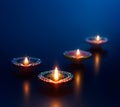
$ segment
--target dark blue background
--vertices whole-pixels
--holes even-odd
[[[120,35],[120,0],[1,0],[0,3],[0,107],[74,107],[119,107],[120,97],[120,80],[119,63],[120,47],[119,43]],[[94,54],[91,59],[87,60],[83,64],[78,66],[72,64],[61,55],[65,50],[76,49],[78,48],[86,50],[90,50],[90,46],[84,42],[87,36],[93,36],[97,34],[108,37],[109,43],[103,46],[103,49],[97,52],[96,51],[92,51]],[[51,89],[40,81],[37,76],[41,71],[48,70],[52,69],[56,63],[59,65],[60,69],[65,70],[72,72],[75,76],[73,80],[70,85],[66,84],[64,85],[67,87],[63,87],[62,90],[58,88],[56,93],[54,93],[54,87]],[[29,55],[35,57],[39,57],[43,61],[42,65],[36,70],[32,71],[35,72],[34,76],[27,77],[23,76],[18,76],[19,74],[16,75],[15,72],[20,72],[12,66],[11,61],[13,57],[26,56],[24,55]],[[94,68],[95,54],[99,54],[100,60],[100,64],[99,71],[97,74]],[[78,75],[80,79],[79,83],[74,83],[77,77],[76,75]],[[27,94],[25,94],[25,87],[29,87],[28,88]]]

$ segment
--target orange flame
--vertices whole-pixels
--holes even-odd
[[[101,38],[98,34],[96,37],[96,41],[99,41]]]
[[[28,57],[25,57],[24,61],[23,62],[24,65],[28,65],[29,64],[29,60]]]
[[[81,50],[77,49],[76,54],[78,57],[80,55],[80,51]]]
[[[54,80],[57,81],[59,80],[59,72],[57,67],[55,67],[54,74]]]

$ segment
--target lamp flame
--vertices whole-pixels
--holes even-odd
[[[81,50],[77,49],[76,54],[78,57],[80,55],[80,51]]]
[[[96,41],[99,41],[101,38],[98,34],[96,37]]]
[[[59,80],[59,72],[57,67],[55,67],[54,74],[54,80],[57,81]]]
[[[28,57],[25,57],[24,61],[23,62],[24,65],[28,65],[29,64],[29,60]]]

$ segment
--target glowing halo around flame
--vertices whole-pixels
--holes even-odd
[[[80,55],[80,51],[81,50],[77,49],[76,54],[78,57]]]
[[[101,38],[98,34],[96,37],[96,41],[100,41],[101,39]]]
[[[57,67],[56,66],[54,72],[53,70],[54,76],[54,80],[57,81],[59,80],[59,72]]]
[[[25,57],[23,61],[23,64],[27,66],[27,64],[28,66],[30,62],[28,58],[28,57]]]

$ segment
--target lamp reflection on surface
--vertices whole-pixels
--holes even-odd
[[[75,94],[78,95],[80,94],[82,87],[82,72],[78,70],[77,70],[74,75],[75,75],[74,80],[74,82]]]
[[[56,98],[54,99],[48,100],[48,101],[41,104],[40,107],[69,107],[67,103],[65,103],[67,102],[60,99]]]
[[[30,95],[30,82],[26,80],[25,82],[24,80],[23,87],[23,91],[24,99],[27,100],[28,100],[28,99]]]
[[[51,107],[62,107],[60,102],[59,102],[56,100],[55,100],[51,103]]]
[[[95,74],[98,75],[100,67],[101,56],[98,52],[94,54],[94,64]]]

